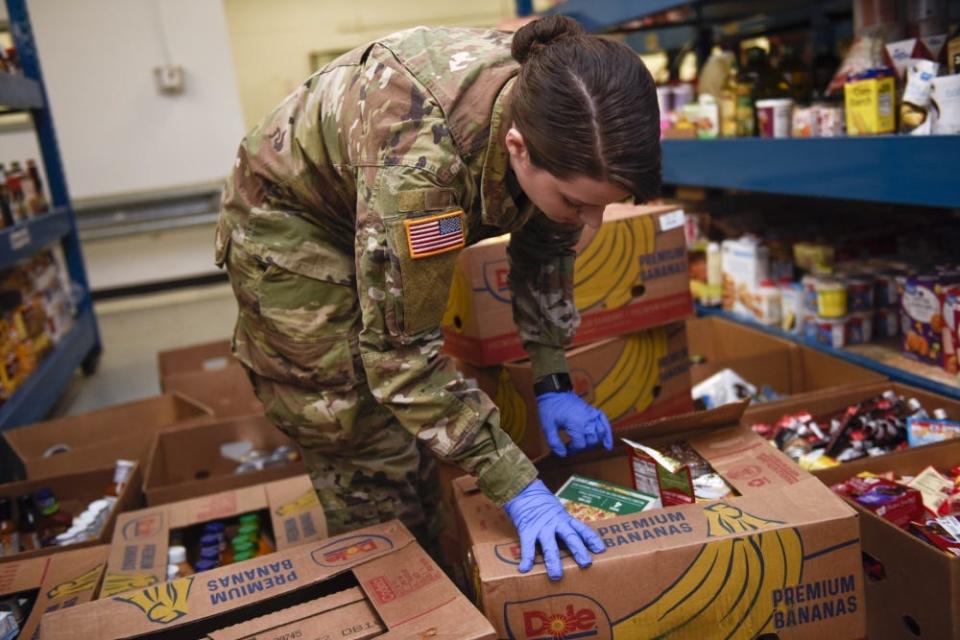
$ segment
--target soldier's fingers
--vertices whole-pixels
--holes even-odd
[[[606,546],[598,534],[590,527],[586,524],[575,518],[571,517],[569,524],[585,543],[593,553],[601,553],[606,550]]]
[[[597,429],[597,422],[595,418],[588,421],[588,422],[584,430],[585,443],[587,448],[592,448],[598,445],[599,439]]]
[[[543,425],[543,432],[547,441],[548,445],[557,456],[564,457],[568,454],[565,446],[559,435],[556,425],[552,423]]]
[[[563,572],[556,537],[556,529],[552,525],[542,528],[538,537],[541,547],[547,572],[549,579],[555,581],[561,579]]]
[[[582,424],[574,426],[568,427],[567,431],[570,437],[570,449],[573,451],[581,451],[586,448],[587,443],[585,436],[585,429],[590,428],[589,421],[586,425]]]
[[[521,558],[519,566],[519,572],[524,573],[529,572],[533,566],[536,550],[536,533],[524,533],[520,534],[521,552]]]
[[[604,447],[608,450],[612,450],[613,446],[613,438],[612,427],[606,414],[600,411],[597,420],[597,432]]]
[[[574,559],[581,568],[586,568],[592,564],[592,558],[588,552],[579,534],[568,523],[564,523],[557,526],[557,534],[562,540]]]

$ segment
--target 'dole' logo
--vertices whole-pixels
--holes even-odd
[[[353,535],[339,538],[314,550],[311,554],[312,560],[320,566],[335,567],[355,562],[358,557],[392,549],[394,544],[389,538],[377,535]]]
[[[584,638],[595,638],[599,640],[609,640],[613,636],[609,616],[598,602],[586,596],[568,593],[520,602],[507,604],[504,613],[505,618],[504,622],[510,638],[522,638],[528,640],[572,640]]]
[[[500,302],[511,303],[511,298],[508,283],[509,265],[506,259],[502,259],[483,263],[483,271],[484,285],[487,292]]]
[[[147,514],[127,522],[122,529],[122,534],[124,539],[130,541],[153,538],[164,528],[164,513],[161,511]]]

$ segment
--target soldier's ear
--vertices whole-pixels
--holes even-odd
[[[512,163],[519,163],[522,167],[529,163],[529,153],[522,135],[515,127],[511,127],[506,134],[505,139],[505,144]]]

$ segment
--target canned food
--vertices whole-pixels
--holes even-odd
[[[817,308],[817,296],[816,287],[818,282],[818,278],[811,275],[807,275],[802,278],[801,283],[803,294],[803,306],[807,311],[816,312]]]
[[[883,271],[874,275],[874,303],[876,307],[887,307],[898,306],[900,301],[896,280],[896,272],[890,271]]]
[[[805,337],[810,340],[829,346],[836,348],[843,348],[846,344],[846,318],[837,319],[833,318],[816,317],[815,319],[809,320],[805,323]]]
[[[847,290],[843,283],[831,280],[819,280],[816,285],[817,314],[822,318],[843,318],[847,313]]]
[[[856,312],[849,315],[846,321],[846,343],[849,345],[866,344],[872,340],[874,318],[873,317],[873,311],[867,312]]]
[[[816,110],[811,107],[798,107],[793,109],[792,126],[792,137],[808,138],[818,136]]]
[[[899,334],[900,323],[899,319],[900,313],[898,309],[884,308],[879,308],[874,313],[874,334],[877,339],[895,338]]]
[[[872,280],[861,276],[853,276],[845,279],[847,298],[846,304],[849,311],[854,312],[863,312],[872,310],[874,306],[874,286]]]
[[[817,131],[819,137],[841,137],[844,133],[844,118],[843,107],[823,104],[815,105],[817,120]]]

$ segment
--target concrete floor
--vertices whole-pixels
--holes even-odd
[[[236,303],[229,285],[225,283],[107,301],[96,304],[96,311],[103,343],[103,352],[97,374],[87,378],[78,373],[53,411],[56,416],[78,414],[111,405],[158,394],[157,352],[230,337],[236,317]]]

